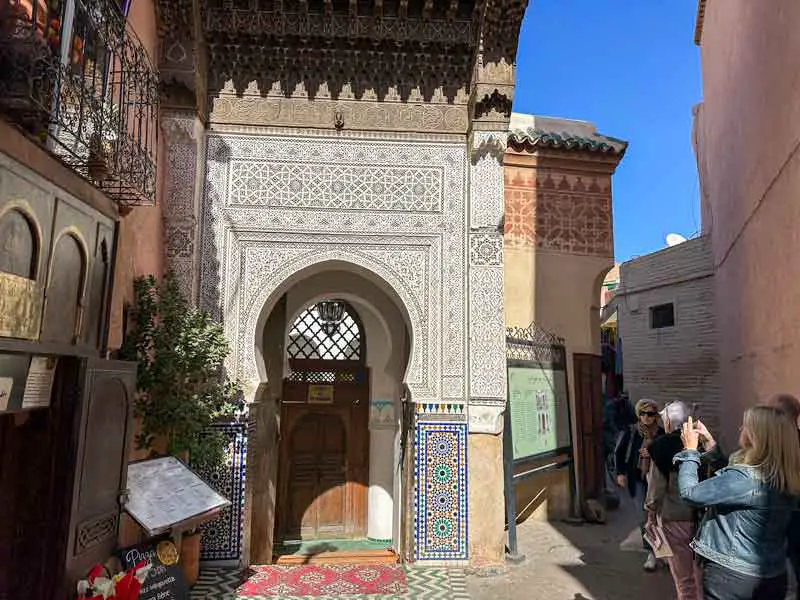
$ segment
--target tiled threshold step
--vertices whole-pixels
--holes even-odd
[[[348,539],[344,540],[317,540],[301,542],[287,542],[275,546],[273,561],[278,565],[323,564],[394,564],[398,563],[398,558],[386,542],[375,541],[366,539]]]

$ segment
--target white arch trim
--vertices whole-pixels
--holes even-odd
[[[279,298],[298,280],[303,278],[303,271],[329,263],[333,266],[356,267],[356,271],[383,289],[395,303],[406,321],[410,337],[411,349],[405,381],[416,398],[436,397],[439,382],[433,377],[432,343],[427,338],[430,328],[420,299],[415,298],[412,290],[390,266],[363,253],[344,249],[323,249],[311,251],[291,261],[275,271],[270,278],[260,283],[244,320],[244,326],[238,328],[238,347],[242,349],[242,355],[236,357],[237,371],[249,397],[253,395],[259,383],[267,380],[264,362],[258,351],[262,341],[262,333],[267,320]]]

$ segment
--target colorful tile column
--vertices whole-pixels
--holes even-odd
[[[464,563],[468,558],[467,471],[467,426],[463,405],[439,404],[417,406],[415,447],[416,451],[415,480],[417,484],[415,497],[416,539],[415,557],[418,562]]]

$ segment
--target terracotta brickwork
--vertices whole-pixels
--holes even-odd
[[[600,256],[613,256],[613,243],[611,205],[611,175],[591,173],[591,165],[586,173],[537,167],[534,161],[530,166],[512,165],[507,158],[505,172],[505,245],[512,247],[532,246],[554,252]]]

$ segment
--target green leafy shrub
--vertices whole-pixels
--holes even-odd
[[[136,415],[141,421],[141,430],[136,439],[138,448],[151,449],[159,438],[165,440],[167,453],[177,455],[188,452],[192,465],[200,467],[220,464],[224,457],[227,442],[223,436],[208,432],[207,428],[215,422],[233,418],[241,407],[238,386],[225,377],[223,363],[230,350],[221,325],[213,321],[208,314],[192,306],[184,296],[173,274],[168,273],[159,282],[152,276],[138,278],[134,284],[136,303],[134,325],[127,333],[122,350],[123,359],[138,361]]]

